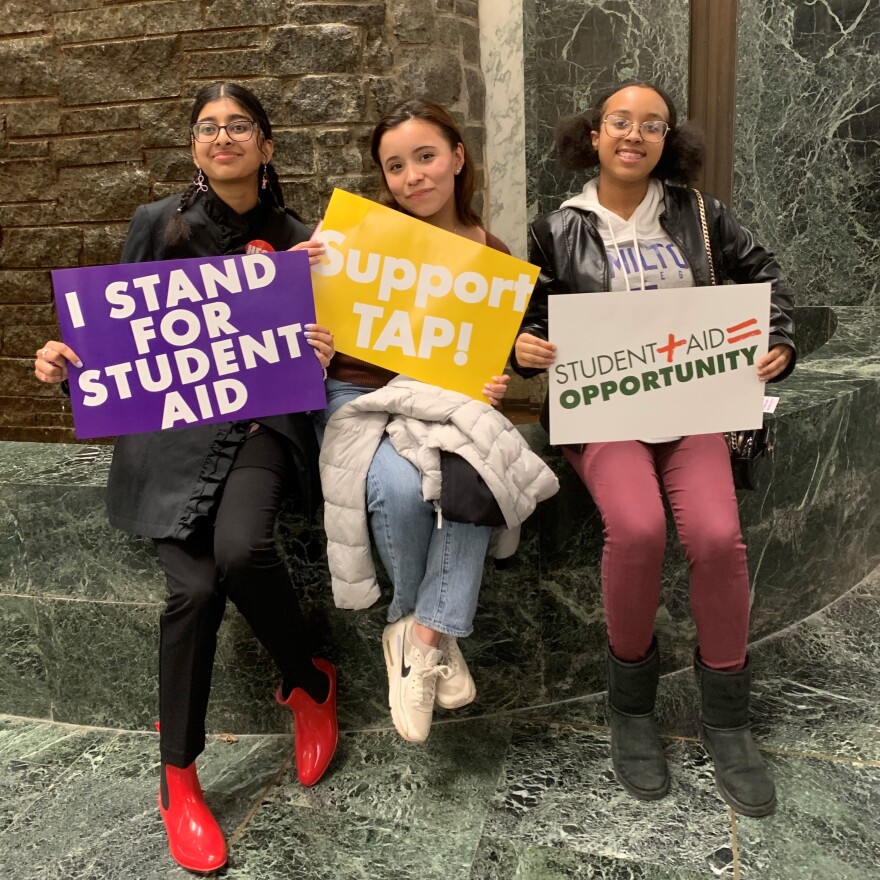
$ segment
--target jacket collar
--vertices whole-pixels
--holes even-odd
[[[262,197],[256,206],[242,215],[230,208],[210,187],[206,193],[199,193],[199,198],[208,217],[219,226],[226,228],[235,233],[242,233],[259,225],[264,218],[271,212],[272,208]]]

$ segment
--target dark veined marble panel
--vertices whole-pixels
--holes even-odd
[[[793,626],[749,645],[752,675],[751,724],[758,744],[768,751],[788,750],[802,756],[878,763],[880,759],[880,706],[876,698],[876,670],[880,653],[880,570],[876,570],[837,601]],[[685,668],[660,678],[656,714],[660,732],[671,740],[682,737],[699,739],[698,718],[700,699],[692,669]],[[519,712],[515,717],[558,726],[572,724],[591,729],[606,729],[610,724],[604,693]],[[666,654],[671,646],[661,641],[661,654]]]
[[[41,648],[37,610],[31,597],[0,595],[0,643],[3,653],[3,661],[0,665],[0,693],[3,711],[12,711],[25,717],[46,718],[50,716],[50,692],[47,673]],[[0,737],[0,750],[2,750],[2,737]]]
[[[776,782],[778,803],[782,806],[772,815],[763,819],[737,818],[737,833],[741,880],[800,880],[806,876],[844,880],[869,880],[880,875],[880,832],[876,818],[877,791],[880,787],[880,770],[875,766],[850,766],[834,762],[804,759],[789,755],[767,755],[767,762]]]
[[[11,444],[0,444],[0,483],[24,483],[30,485],[94,486],[104,488],[113,451],[111,446],[80,446],[69,444],[22,442]]]
[[[158,736],[154,735],[102,732],[89,735],[81,731],[69,733],[71,753],[78,741],[80,752],[72,761],[58,755],[26,754],[16,761],[0,764],[0,788],[14,797],[3,802],[12,819],[7,825],[0,850],[0,870],[5,876],[31,880],[60,877],[94,880],[129,877],[141,880],[164,880],[189,876],[169,859],[166,835],[156,807],[159,767]],[[232,744],[211,742],[199,762],[199,773],[209,805],[227,836],[231,836],[289,751],[288,744],[275,737],[245,737]],[[58,731],[57,727],[23,728],[20,722],[8,725],[8,735],[40,737]],[[17,791],[25,782],[31,786],[28,792]],[[0,747],[7,730],[0,727]]]
[[[734,200],[737,214],[777,256],[792,281],[801,304],[868,305],[880,303],[880,213],[877,209],[880,166],[880,5],[874,0],[827,0],[806,3],[799,0],[752,0],[739,4]]]
[[[626,866],[632,865],[632,877],[734,877],[729,810],[715,792],[712,763],[699,743],[683,741],[666,743],[666,755],[672,769],[670,793],[660,801],[646,802],[630,797],[613,778],[608,731],[579,730],[564,726],[518,723],[515,729],[501,778],[484,825],[484,841],[500,840],[515,841],[519,847],[548,847],[578,853],[606,868],[617,868],[606,873],[574,875],[624,878]],[[615,864],[598,861],[604,856],[613,856]],[[524,872],[521,876],[541,877]]]
[[[588,110],[596,97],[622,80],[654,81],[669,92],[683,117],[686,109],[689,13],[687,0],[526,0],[524,7],[524,66],[526,129],[527,198],[530,216],[556,209],[563,199],[582,188],[586,176],[560,170],[555,160],[552,133],[557,120],[563,115]]]

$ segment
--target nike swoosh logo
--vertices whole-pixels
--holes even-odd
[[[401,676],[404,678],[408,677],[411,667],[407,665],[405,660],[404,645],[404,641],[402,636],[399,641],[399,646],[401,654]]]

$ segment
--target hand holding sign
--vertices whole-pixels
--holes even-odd
[[[79,369],[83,366],[77,354],[65,344],[50,339],[36,354],[35,363],[35,376],[41,381],[49,383],[58,383],[64,381],[67,377],[67,366],[68,362]]]
[[[510,256],[344,191],[335,190],[319,235],[327,250],[326,257],[312,270],[318,320],[335,330],[337,350],[414,378],[483,399],[487,377],[500,377],[537,276],[537,268]]]
[[[318,264],[327,251],[318,236],[322,225],[320,222],[315,228],[309,240],[295,245],[288,250],[295,251],[307,251],[309,258],[309,264],[313,266]]]

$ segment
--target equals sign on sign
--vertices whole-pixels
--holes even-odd
[[[752,318],[743,322],[727,328],[726,329],[729,336],[727,343],[734,343],[750,337],[760,335],[761,331],[757,329],[748,330],[747,328],[752,327],[757,324],[757,318]],[[731,336],[730,334],[737,334]]]

